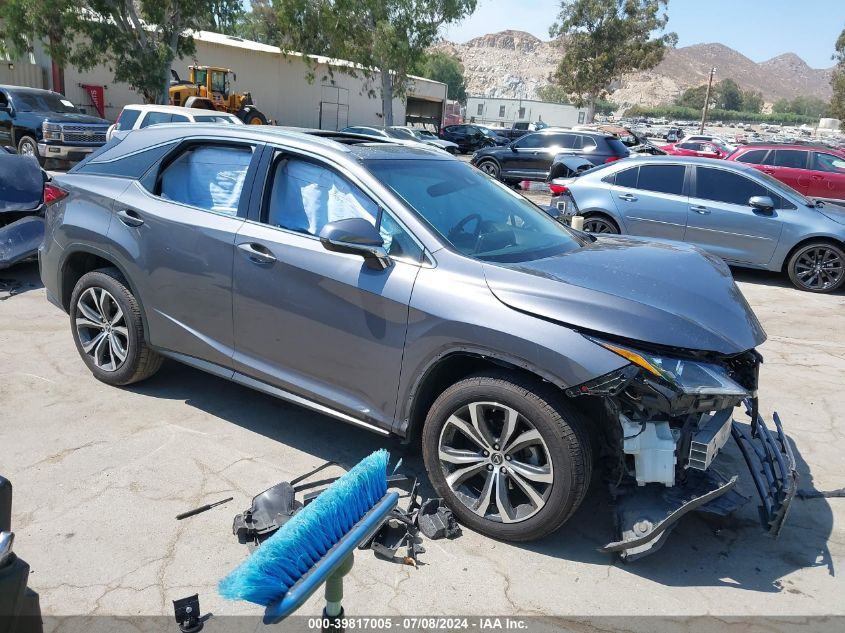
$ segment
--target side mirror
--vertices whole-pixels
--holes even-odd
[[[774,209],[774,203],[769,196],[752,196],[749,200],[748,204],[753,208],[760,211],[768,213],[772,213]]]
[[[12,106],[9,104],[3,104],[5,105],[0,105],[0,112],[4,112],[10,115],[10,116],[13,115]]]
[[[370,268],[376,270],[383,270],[389,267],[392,262],[384,246],[383,238],[370,222],[362,218],[349,218],[327,223],[319,233],[320,242],[325,249],[334,252],[360,255],[364,258],[366,265]]]

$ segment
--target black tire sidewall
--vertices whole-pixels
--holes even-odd
[[[797,275],[795,267],[801,254],[810,249],[820,247],[830,248],[838,251],[841,260],[845,263],[845,249],[828,242],[814,242],[804,246],[799,249],[791,256],[787,265],[787,273],[792,284],[801,291],[819,294],[831,293],[843,287],[843,283],[845,283],[845,275],[843,275],[835,286],[825,289],[817,289],[809,288],[803,285]]]
[[[615,233],[604,233],[604,235],[621,234],[621,231],[615,221],[607,215],[603,213],[599,212],[590,213],[584,214],[585,223],[592,219],[597,219],[602,221],[609,225],[613,230],[614,228]]]
[[[491,159],[483,160],[478,165],[480,170],[487,175],[498,180],[501,174],[499,166],[495,161]],[[492,165],[495,169],[495,173],[490,173],[486,171],[481,167],[485,165]]]
[[[573,452],[580,451],[586,464],[587,458],[581,445],[573,444],[562,435],[559,423],[551,419],[547,410],[537,402],[523,396],[525,389],[517,385],[504,383],[499,379],[476,378],[462,381],[446,390],[435,402],[429,412],[422,434],[423,457],[430,480],[438,495],[445,499],[461,524],[490,537],[510,541],[532,540],[544,536],[558,528],[568,517],[584,491],[575,490],[575,466],[571,458]],[[476,401],[494,401],[514,408],[532,422],[543,438],[549,450],[554,476],[551,494],[542,510],[528,519],[517,523],[507,524],[491,521],[478,516],[460,502],[448,486],[437,456],[440,434],[449,416],[462,407]],[[567,416],[561,415],[566,425]],[[553,405],[545,397],[546,404]]]
[[[74,288],[70,301],[69,312],[72,336],[78,352],[89,369],[98,380],[113,385],[124,385],[132,381],[140,362],[140,354],[143,342],[139,333],[143,331],[138,322],[138,314],[137,303],[132,294],[126,286],[110,274],[100,271],[93,271],[82,276]],[[110,372],[97,367],[91,358],[84,352],[76,329],[77,305],[80,295],[88,289],[94,287],[102,288],[109,292],[118,304],[123,312],[128,334],[129,344],[125,361],[116,371]]]

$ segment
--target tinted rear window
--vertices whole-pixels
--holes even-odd
[[[613,154],[621,157],[625,157],[630,155],[630,153],[622,141],[616,138],[610,138],[605,140],[606,141],[611,150]]]
[[[637,167],[633,168],[617,172],[614,185],[629,188],[636,188],[639,168]]]
[[[642,165],[639,169],[637,184],[637,189],[676,195],[682,195],[683,189],[685,170],[685,166],[681,165]]]

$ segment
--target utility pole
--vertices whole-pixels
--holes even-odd
[[[708,85],[706,93],[705,101],[700,127],[699,134],[703,134],[704,130],[704,127],[709,107],[712,84],[716,69],[717,68],[713,67],[710,72]]]

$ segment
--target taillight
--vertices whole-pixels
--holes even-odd
[[[552,193],[557,195],[565,193],[569,191],[567,186],[553,183],[549,183],[549,188]]]
[[[67,191],[51,183],[45,183],[44,188],[43,198],[45,206],[49,206],[65,198],[69,195]]]
[[[618,156],[609,156],[604,162],[605,164],[613,162],[618,160],[621,158]]]

